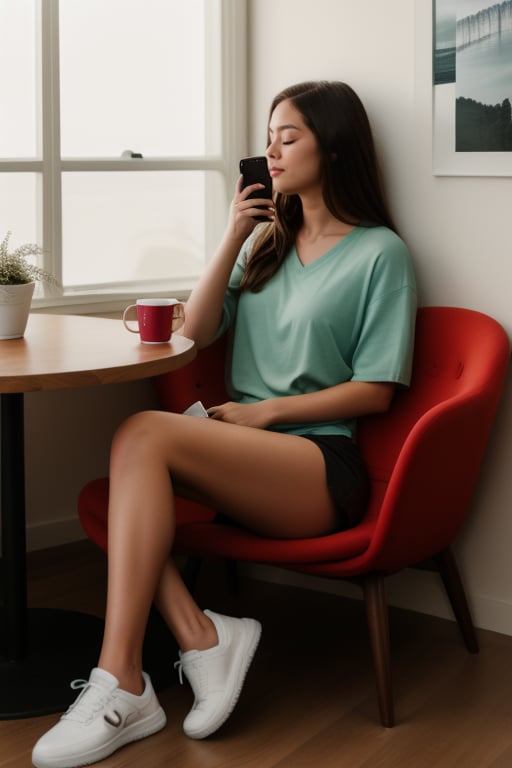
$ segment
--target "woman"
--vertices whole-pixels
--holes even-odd
[[[273,182],[274,201],[247,197],[262,186],[236,187],[224,239],[186,305],[184,332],[202,349],[230,327],[233,335],[231,375],[232,401],[209,408],[209,420],[156,411],[133,415],[120,427],[113,440],[110,471],[108,596],[104,639],[98,664],[77,701],[34,748],[33,761],[40,768],[68,768],[100,760],[125,743],[155,733],[167,721],[141,665],[143,639],[150,606],[154,601],[181,648],[179,664],[195,694],[194,706],[184,721],[184,732],[193,739],[206,737],[220,727],[235,706],[262,629],[256,620],[233,618],[202,610],[194,603],[169,555],[173,545],[175,493],[205,502],[261,535],[290,538],[320,536],[355,525],[365,510],[367,477],[353,438],[357,416],[388,410],[396,386],[409,384],[416,302],[414,277],[407,248],[396,233],[384,200],[370,128],[361,102],[349,86],[335,82],[310,82],[280,92],[271,106],[266,155]]]

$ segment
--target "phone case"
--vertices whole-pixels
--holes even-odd
[[[267,161],[264,156],[257,156],[242,159],[240,162],[240,171],[243,177],[242,188],[257,183],[261,183],[265,185],[264,189],[257,190],[249,194],[249,198],[263,198],[272,199],[272,180],[268,171]]]

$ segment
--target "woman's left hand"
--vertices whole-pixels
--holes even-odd
[[[233,402],[227,402],[223,404],[209,408],[208,413],[209,417],[218,420],[239,425],[263,429],[267,427],[271,424],[268,409],[264,400],[260,402],[248,404],[241,404]]]

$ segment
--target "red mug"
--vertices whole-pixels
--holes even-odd
[[[150,299],[137,299],[136,303],[126,308],[123,315],[123,322],[128,331],[140,334],[140,338],[143,343],[164,343],[169,341],[173,331],[178,330],[184,323],[184,306],[175,298],[152,298]]]

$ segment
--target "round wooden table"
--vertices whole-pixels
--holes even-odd
[[[74,612],[27,609],[24,438],[24,393],[126,382],[166,373],[185,365],[196,356],[195,343],[175,333],[170,342],[161,344],[142,344],[137,336],[127,332],[121,321],[82,316],[31,314],[24,339],[0,341],[1,497],[2,531],[2,568],[1,575],[3,598],[2,621],[0,625],[0,719],[33,716],[62,710],[67,705],[70,669],[76,678],[82,666],[75,667],[75,657],[97,653],[98,620]],[[93,639],[88,632],[92,624]]]

